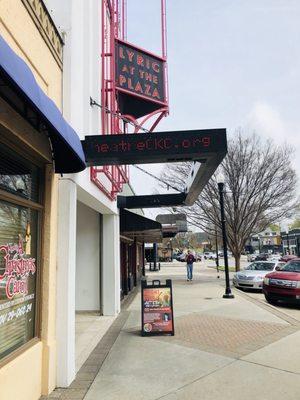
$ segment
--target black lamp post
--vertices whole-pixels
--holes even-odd
[[[231,291],[230,287],[229,270],[228,262],[227,243],[226,227],[225,223],[224,202],[224,184],[223,180],[219,179],[218,181],[219,199],[220,204],[221,220],[222,232],[223,244],[224,258],[225,272],[225,276],[226,286],[225,293],[222,298],[234,298],[234,296]]]
[[[290,254],[290,250],[289,239],[289,227],[288,225],[286,229],[287,243],[287,249],[288,247],[287,251],[288,255]]]
[[[217,229],[215,225],[215,239],[216,255],[216,261],[217,275],[218,273],[217,278],[220,278],[219,271],[219,259],[218,244]]]

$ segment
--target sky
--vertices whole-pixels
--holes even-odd
[[[155,131],[191,129],[226,128],[229,136],[234,134],[235,130],[241,126],[246,132],[256,131],[259,136],[273,139],[274,143],[281,145],[285,143],[292,144],[296,150],[293,164],[297,170],[300,165],[300,0],[167,0],[168,67],[170,115],[159,124]],[[127,24],[128,28],[127,40],[157,54],[161,54],[160,0],[127,0],[128,10]],[[158,190],[158,182],[131,167],[131,183],[137,194],[151,194]],[[164,165],[151,165],[141,166],[158,177]],[[153,217],[158,211],[148,210],[146,214]]]

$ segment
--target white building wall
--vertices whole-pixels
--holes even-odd
[[[101,93],[101,0],[44,0],[47,7],[53,19],[64,38],[63,81],[63,114],[66,119],[76,131],[82,140],[86,135],[101,134],[101,114],[99,108],[90,106],[90,96],[100,103]],[[80,173],[62,177],[61,181],[67,180],[76,186],[75,212],[72,208],[76,220],[77,200],[95,211],[103,215],[103,241],[102,247],[103,271],[103,280],[98,299],[102,289],[103,307],[105,315],[114,315],[120,311],[120,302],[119,217],[116,203],[109,200],[90,180],[90,168]],[[73,265],[73,270],[69,269],[67,273],[63,273],[63,261],[70,265],[71,260],[77,259],[77,288],[81,288],[81,295],[76,300],[78,308],[100,306],[95,300],[96,287],[93,287],[93,296],[84,303],[83,299],[86,286],[90,283],[81,275],[86,267],[86,261],[76,251],[76,247],[81,248],[82,235],[74,233],[74,222],[69,218],[60,218],[59,223],[69,224],[61,227],[59,239],[64,244],[65,238],[61,237],[63,231],[67,238],[72,237],[74,241],[66,254],[58,260],[58,270],[62,272],[58,284],[62,291],[64,286],[69,292],[68,296],[57,293],[63,303],[57,321],[57,331],[67,333],[71,342],[67,347],[63,341],[59,341],[57,350],[62,368],[58,365],[57,373],[59,386],[65,387],[71,383],[75,368],[74,345],[75,337],[70,332],[73,328],[73,320],[75,312],[75,263]],[[59,200],[63,204],[70,202],[70,194],[65,190],[61,190]],[[91,277],[99,275],[99,264],[94,263],[90,268]],[[92,228],[96,241],[99,237],[99,230],[97,236],[94,224]],[[95,241],[92,250],[96,252]],[[88,232],[88,236],[92,236],[92,232]]]
[[[77,202],[77,218],[76,259],[76,311],[93,311],[100,310],[100,216],[97,212],[80,202]]]
[[[58,194],[59,192],[58,221],[59,219],[58,230],[57,265],[57,306],[56,315],[57,321],[56,325],[57,355],[57,387],[65,387],[69,385],[75,377],[75,285],[76,243],[76,213],[77,191],[76,184],[70,179],[59,180]]]

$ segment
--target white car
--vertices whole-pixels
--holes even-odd
[[[213,260],[217,258],[217,257],[216,253],[210,252],[204,252],[203,255],[204,259],[208,259]]]
[[[233,277],[233,285],[238,288],[245,289],[249,289],[262,290],[263,282],[264,278],[266,274],[276,270],[279,270],[282,266],[286,264],[285,262],[271,261],[255,261],[250,264],[243,270],[236,273]]]

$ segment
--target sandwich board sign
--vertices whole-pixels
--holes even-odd
[[[158,280],[153,280],[150,284],[146,280],[142,280],[141,294],[142,306],[141,308],[142,312],[142,330],[141,332],[142,336],[159,335],[163,335],[168,334],[174,336],[173,300],[172,291],[172,281],[168,278],[165,284],[163,284]]]

